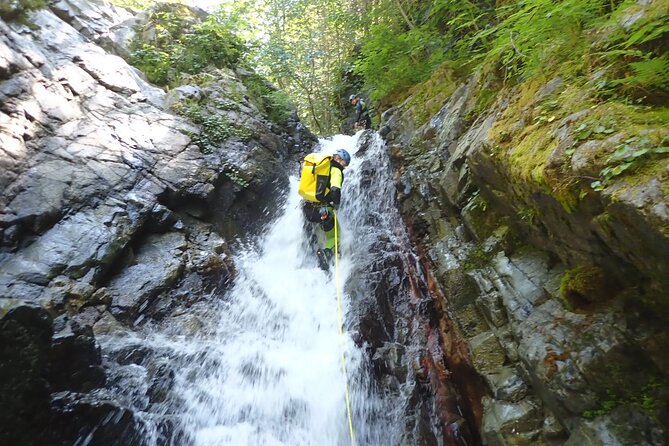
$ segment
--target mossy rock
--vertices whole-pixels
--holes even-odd
[[[593,306],[607,301],[614,297],[618,292],[619,285],[617,281],[609,275],[601,267],[590,265],[580,265],[566,272],[561,280],[560,289],[560,295],[566,305],[570,309],[587,309]]]

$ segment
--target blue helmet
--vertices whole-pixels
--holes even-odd
[[[351,160],[351,156],[350,155],[346,150],[342,149],[338,149],[337,151],[336,149],[335,155],[337,155],[346,162],[347,165],[349,165]]]

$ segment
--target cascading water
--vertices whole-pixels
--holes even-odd
[[[350,392],[353,431],[358,444],[375,445],[399,444],[402,427],[397,396],[381,395],[372,383],[369,361],[352,340],[352,330],[339,334],[335,274],[328,275],[317,267],[310,229],[306,229],[297,192],[297,178],[291,178],[291,187],[280,215],[268,228],[255,247],[244,249],[235,260],[237,275],[233,288],[223,295],[205,299],[191,308],[189,313],[197,327],[196,334],[186,334],[169,321],[158,324],[146,324],[130,335],[101,337],[101,343],[112,377],[109,388],[140,416],[146,428],[145,444],[246,445],[351,445],[345,398],[345,379]],[[340,220],[339,284],[342,290],[342,303],[347,327],[352,325],[348,311],[351,297],[347,292],[347,281],[354,272],[361,275],[379,231],[392,235],[400,221],[396,210],[392,210],[393,219],[382,216],[395,201],[387,156],[379,137],[375,135],[365,154],[355,156],[345,174]],[[320,142],[321,150],[332,152],[341,147],[355,155],[359,133],[355,138],[341,135]],[[135,348],[152,357],[151,365],[145,360],[118,360]],[[363,178],[361,164],[373,158],[376,178]],[[342,353],[346,357],[347,377],[342,375]],[[375,216],[375,225],[369,226],[370,215]],[[379,182],[372,188],[366,186],[369,181]],[[166,440],[164,432],[172,432]]]

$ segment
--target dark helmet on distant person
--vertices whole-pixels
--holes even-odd
[[[338,149],[337,151],[336,149],[335,155],[338,155],[341,159],[345,161],[347,166],[350,164],[351,158],[350,154],[345,150],[343,149]]]

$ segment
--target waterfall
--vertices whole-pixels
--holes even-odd
[[[335,275],[318,269],[313,236],[322,237],[322,230],[310,229],[303,219],[297,192],[298,178],[292,177],[282,210],[258,240],[242,249],[235,260],[238,275],[232,288],[221,296],[211,296],[192,306],[189,312],[197,329],[185,334],[169,321],[145,325],[130,334],[101,337],[103,352],[112,377],[108,387],[143,420],[146,430],[145,444],[242,445],[351,445],[345,397],[346,383],[350,393],[353,431],[359,444],[396,445],[401,425],[397,418],[398,403],[375,389],[371,379],[369,360],[353,339],[348,280],[363,269],[379,231],[394,232],[399,220],[383,220],[380,207],[392,204],[394,195],[387,153],[377,134],[365,153],[356,156],[359,133],[354,137],[341,135],[320,141],[320,150],[331,152],[343,147],[354,156],[345,173],[340,219],[339,281],[345,325],[343,336],[339,331]],[[374,175],[387,175],[383,178],[363,177],[362,172],[369,169],[370,159],[374,160]],[[342,355],[346,360],[347,376],[342,373]],[[138,353],[140,360],[126,359]],[[369,180],[379,183],[369,189]],[[375,225],[369,226],[370,216],[374,217]]]

